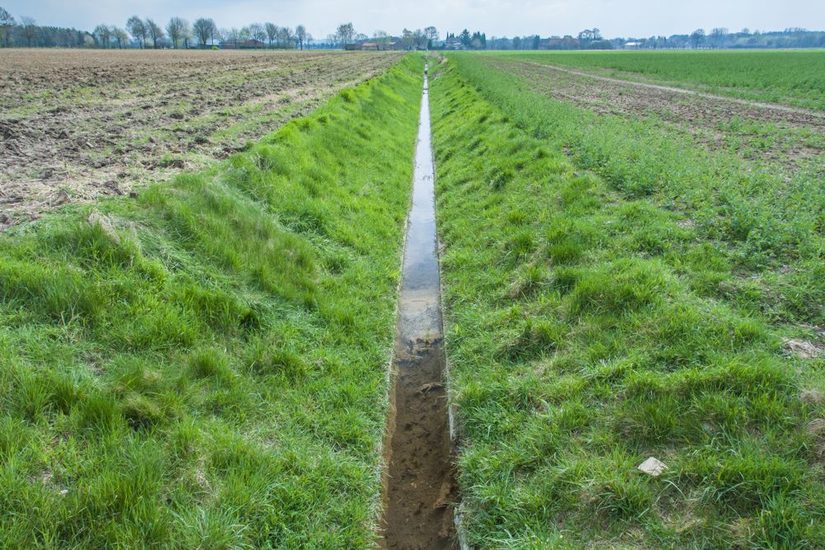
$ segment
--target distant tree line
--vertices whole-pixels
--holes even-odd
[[[383,50],[391,49],[396,50],[431,49],[437,45],[439,38],[439,31],[433,26],[412,30],[404,28],[399,36],[393,36],[382,30],[375,31],[372,36],[356,31],[352,22],[338,25],[335,33],[330,34],[323,40],[314,41],[313,47],[328,48]]]
[[[449,34],[443,46],[446,49],[460,49],[519,50],[570,50],[611,49],[615,46],[611,41],[604,39],[598,28],[583,30],[576,35],[554,36],[543,38],[539,35],[516,36],[512,38],[504,37],[492,37],[488,40],[484,33],[478,32],[471,34],[466,28],[459,35]]]
[[[33,18],[23,16],[18,20],[5,9],[0,6],[0,47],[65,47],[70,48],[94,46],[94,40],[90,33],[72,28],[45,26],[38,26]]]
[[[739,49],[820,48],[825,47],[825,32],[819,31],[811,31],[800,28],[789,28],[782,31],[761,32],[758,30],[752,31],[746,28],[738,32],[731,32],[726,28],[714,28],[707,32],[703,29],[698,29],[689,34],[684,34],[667,36],[653,36],[645,38],[615,39],[618,45],[624,46],[628,43],[634,43],[634,47],[641,49]]]
[[[192,23],[181,17],[172,17],[164,26],[151,18],[143,19],[136,15],[129,18],[123,27],[104,24],[98,25],[90,32],[67,28],[40,26],[31,17],[22,17],[18,20],[5,9],[0,6],[0,47],[9,47],[126,48],[210,48],[214,47],[231,48],[305,48],[313,39],[302,24],[292,28],[271,23],[254,23],[241,28],[219,28],[212,18],[199,18]]]
[[[541,50],[632,49],[720,49],[745,48],[825,48],[825,32],[794,28],[771,32],[750,31],[730,32],[726,28],[698,29],[689,34],[635,38],[604,38],[598,28],[586,29],[575,35],[541,37],[537,34],[511,37],[488,37],[484,32],[465,29],[459,33],[448,33],[442,42],[434,26],[414,30],[403,29],[400,35],[393,36],[383,31],[375,31],[371,37],[356,31],[351,22],[342,24],[324,40],[314,40],[303,25],[292,28],[271,23],[255,23],[239,28],[219,28],[212,18],[198,18],[192,23],[180,17],[173,17],[164,25],[149,18],[143,19],[136,15],[129,18],[123,27],[104,24],[97,25],[91,32],[71,28],[40,26],[30,17],[16,18],[0,6],[0,47],[195,48],[291,48],[392,49]]]
[[[484,33],[476,32],[472,34],[466,29],[457,35],[449,32],[445,41],[435,46],[442,49],[499,50],[576,50],[599,49],[689,49],[785,48],[825,48],[825,31],[811,31],[800,28],[791,28],[781,31],[763,32],[744,29],[739,32],[730,32],[725,28],[714,28],[707,32],[703,29],[698,29],[689,34],[683,34],[637,38],[604,38],[598,28],[583,30],[576,35],[552,36],[544,38],[539,35],[509,37],[493,37],[486,39]]]
[[[486,34],[478,31],[471,34],[466,28],[462,32],[457,35],[449,33],[448,32],[445,44],[454,48],[458,49],[459,44],[462,49],[473,49],[475,50],[488,49],[488,46]]]
[[[180,17],[172,17],[163,28],[151,19],[142,19],[136,15],[127,19],[126,28],[135,46],[141,48],[270,48],[296,48],[303,49],[311,38],[302,24],[294,28],[278,26],[271,22],[250,24],[241,28],[219,28],[212,18],[198,18],[192,23]],[[104,44],[98,44],[102,47],[109,47]]]

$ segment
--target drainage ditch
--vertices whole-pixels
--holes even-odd
[[[444,353],[440,293],[440,276],[436,234],[434,178],[427,76],[425,72],[414,173],[413,198],[407,226],[392,375],[391,406],[385,443],[385,464],[381,547],[389,549],[446,549],[457,548],[453,508],[456,498],[453,464],[453,446],[450,438],[445,374],[446,358]]]

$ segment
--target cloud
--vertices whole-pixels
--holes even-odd
[[[240,27],[255,21],[271,21],[280,25],[304,24],[314,36],[323,37],[332,32],[339,23],[352,21],[357,30],[369,34],[378,29],[397,34],[402,28],[418,28],[433,24],[443,32],[457,32],[464,28],[483,30],[490,36],[536,34],[574,34],[584,28],[599,27],[606,36],[646,36],[690,31],[699,27],[709,28],[723,26],[735,30],[742,28],[774,30],[797,26],[813,29],[825,29],[825,4],[820,0],[694,0],[688,2],[675,2],[664,0],[489,0],[352,0],[344,1],[322,0],[169,0],[73,0],[6,0],[3,5],[16,16],[30,15],[43,24],[72,26],[89,30],[99,23],[123,25],[129,16],[135,14],[165,22],[170,16],[181,16],[193,20],[199,16],[213,17],[221,28]]]

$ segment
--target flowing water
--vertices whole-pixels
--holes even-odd
[[[455,497],[452,445],[449,430],[445,372],[446,360],[442,345],[443,338],[435,212],[434,175],[428,94],[428,78],[425,72],[414,173],[413,200],[408,220],[392,376],[391,411],[389,415],[385,448],[387,468],[384,481],[383,547],[394,549],[435,549],[456,547],[453,508]]]

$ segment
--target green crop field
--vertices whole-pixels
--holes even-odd
[[[825,545],[825,485],[822,478],[825,403],[822,355],[793,353],[800,342],[821,342],[825,315],[825,188],[821,166],[795,172],[723,150],[711,151],[685,136],[644,118],[601,114],[549,97],[530,86],[536,75],[514,70],[510,55],[450,54],[442,64],[432,86],[440,229],[452,395],[462,433],[458,470],[468,542],[477,547],[819,547]],[[651,456],[668,466],[661,477],[646,476],[635,468]],[[542,54],[529,59],[556,60]]]
[[[781,103],[812,109],[825,110],[825,50],[802,51],[687,51],[603,52],[511,53],[507,55],[524,60],[595,71],[600,74],[622,78],[643,78],[653,82],[681,86],[753,100]]]

